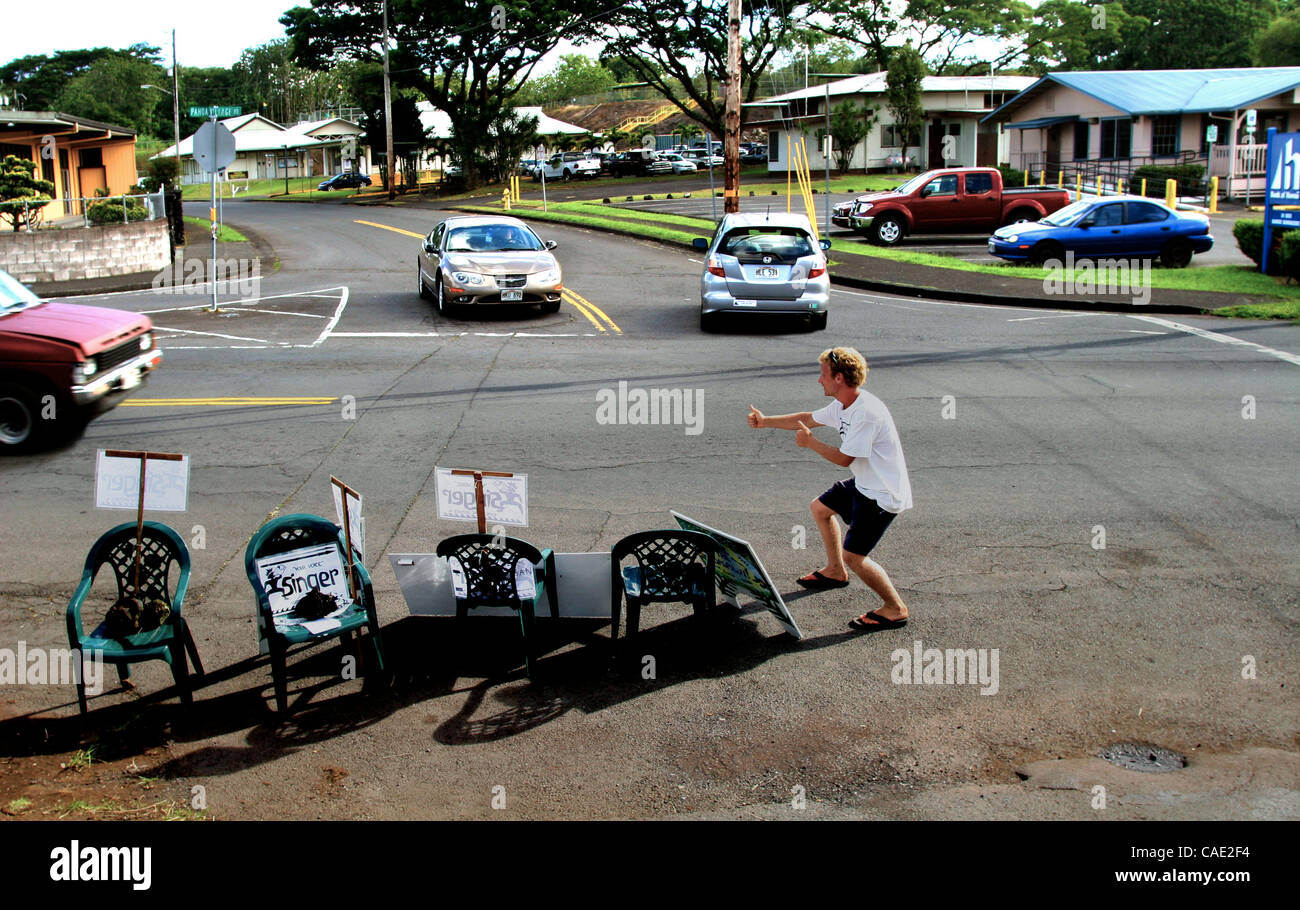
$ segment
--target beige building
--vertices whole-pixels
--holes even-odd
[[[0,159],[12,154],[36,162],[35,176],[52,182],[56,186],[55,200],[42,208],[41,217],[46,220],[81,214],[84,205],[78,199],[95,197],[97,190],[106,190],[111,194],[121,194],[137,183],[135,156],[136,133],[130,129],[57,112],[21,111],[0,111]]]

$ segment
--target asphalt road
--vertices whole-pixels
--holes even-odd
[[[714,336],[698,332],[698,258],[650,243],[549,224],[572,296],[555,316],[511,311],[444,320],[415,295],[415,247],[440,213],[411,207],[226,203],[227,221],[257,231],[279,256],[257,293],[205,315],[202,297],[122,293],[95,302],[153,313],[167,359],[132,403],[100,418],[69,448],[0,462],[1,641],[63,647],[64,609],[92,540],[129,515],[91,507],[96,449],[183,451],[193,458],[188,512],[157,516],[197,543],[187,610],[210,679],[182,716],[161,663],[138,666],[139,695],[111,691],[93,702],[96,727],[138,753],[177,793],[201,783],[216,818],[608,818],[679,816],[793,818],[1239,818],[1300,816],[1295,679],[1300,598],[1295,453],[1300,447],[1300,330],[1295,325],[980,307],[834,291],[829,330],[812,334],[791,323],[746,324]],[[410,618],[385,553],[432,552],[438,540],[472,528],[436,518],[435,465],[528,473],[531,524],[518,535],[559,552],[603,551],[628,532],[669,525],[672,508],[752,542],[806,635],[796,643],[762,610],[700,624],[680,605],[647,608],[636,653],[611,666],[606,626],[576,622],[553,630],[534,686],[516,668],[517,626],[480,619],[466,640],[438,620]],[[866,387],[892,408],[911,471],[916,507],[896,520],[873,556],[890,572],[913,613],[906,629],[856,638],[846,620],[877,604],[863,585],[807,597],[792,581],[824,560],[806,505],[841,474],[781,432],[747,428],[749,404],[774,414],[820,407],[816,355],[830,344],[855,344],[872,365]],[[322,647],[291,659],[293,718],[280,723],[269,706],[270,671],[257,657],[252,598],[241,560],[249,536],[272,513],[332,513],[331,474],[363,491],[371,572],[396,680],[388,691],[361,694],[359,682],[339,680],[338,650]],[[76,711],[72,687],[5,686],[0,744],[15,755],[65,749]],[[605,425],[596,420],[597,394],[623,383],[702,396],[701,427]],[[891,682],[901,648],[997,650],[998,685]],[[1159,776],[1117,770],[1094,756],[1123,740],[1159,744],[1190,756],[1187,770]],[[1093,809],[1096,784],[1110,791],[1108,809]],[[506,809],[492,808],[495,786],[505,787]]]

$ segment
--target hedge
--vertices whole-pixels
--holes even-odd
[[[100,225],[123,222],[123,197],[116,197],[90,205],[86,211],[87,217],[93,224]],[[149,216],[144,206],[133,200],[128,200],[126,210],[128,221],[140,221],[147,220]]]

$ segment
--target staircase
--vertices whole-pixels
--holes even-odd
[[[675,104],[667,103],[659,108],[651,114],[628,118],[621,122],[616,129],[622,132],[629,132],[638,127],[654,125],[666,119],[679,110]]]

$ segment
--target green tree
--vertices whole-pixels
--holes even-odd
[[[455,134],[453,156],[462,162],[467,187],[473,188],[480,181],[475,154],[488,131],[521,88],[538,62],[564,39],[578,43],[592,38],[619,0],[515,0],[469,0],[451,5],[439,0],[393,0],[389,10],[391,72],[397,85],[413,88],[450,118]],[[313,0],[313,7],[293,7],[281,19],[292,43],[294,58],[301,65],[321,71],[345,59],[374,61],[381,57],[382,23],[380,0]]]
[[[1150,25],[1126,31],[1124,44],[1116,56],[1116,67],[1124,69],[1176,69],[1194,65],[1198,67],[1242,67],[1251,64],[1251,42],[1273,19],[1277,9],[1276,0],[1124,0],[1123,7],[1127,13],[1144,20]]]
[[[1149,22],[1128,12],[1119,0],[1100,4],[1088,4],[1070,0],[1046,0],[1038,8],[1035,20],[1026,28],[1023,39],[1023,62],[1033,72],[1042,75],[1052,70],[1099,70],[1117,68],[1122,48],[1138,33],[1151,27]]]
[[[535,147],[538,139],[537,127],[538,117],[531,115],[523,115],[515,110],[503,114],[490,126],[480,151],[480,158],[483,162],[485,174],[500,182],[513,173],[517,164],[527,151]]]
[[[1263,30],[1256,35],[1252,47],[1252,61],[1259,66],[1293,66],[1300,65],[1300,13],[1293,12],[1276,18]]]
[[[111,57],[120,57],[157,63],[161,61],[160,48],[145,44],[136,44],[124,49],[116,49],[105,47],[57,51],[48,56],[32,55],[16,59],[0,68],[0,85],[5,88],[4,94],[22,93],[21,105],[24,110],[52,110],[56,108],[56,101],[70,82],[87,71],[97,61]]]
[[[907,163],[908,137],[918,134],[925,120],[925,111],[922,101],[922,81],[927,73],[926,65],[919,52],[908,43],[892,54],[887,76],[887,106],[897,131],[902,138],[902,160]]]
[[[245,113],[259,112],[276,123],[286,124],[297,122],[299,115],[340,105],[365,107],[351,90],[354,83],[353,67],[345,60],[314,69],[299,65],[295,60],[291,43],[286,39],[276,39],[265,44],[246,49],[231,70],[235,90],[239,97]],[[205,104],[219,102],[200,101]]]
[[[97,60],[85,72],[71,80],[55,100],[57,110],[94,120],[127,127],[137,132],[157,136],[170,135],[172,130],[163,126],[171,124],[171,102],[166,94],[143,88],[143,84],[166,84],[167,75],[161,66],[142,59],[112,54]]]
[[[53,183],[35,177],[36,162],[13,155],[7,155],[0,164],[0,215],[8,219],[16,232],[29,225],[33,215],[38,215],[41,209],[53,199],[56,189]]]
[[[608,20],[618,28],[606,43],[605,55],[615,55],[639,77],[713,135],[725,134],[725,104],[723,96],[727,64],[728,4],[712,0],[645,0],[624,5]],[[741,28],[741,102],[752,102],[760,94],[762,76],[794,30],[803,5],[772,0],[757,0],[745,5]]]
[[[529,81],[523,86],[516,100],[519,104],[544,106],[566,102],[574,97],[606,91],[613,87],[617,81],[612,73],[597,61],[582,54],[566,54],[552,73]]]
[[[865,107],[859,106],[850,101],[844,101],[832,109],[830,119],[830,134],[832,138],[837,171],[842,174],[849,169],[853,153],[857,147],[872,131],[878,111],[876,107]],[[824,127],[819,132],[819,138],[823,138],[826,131]]]

